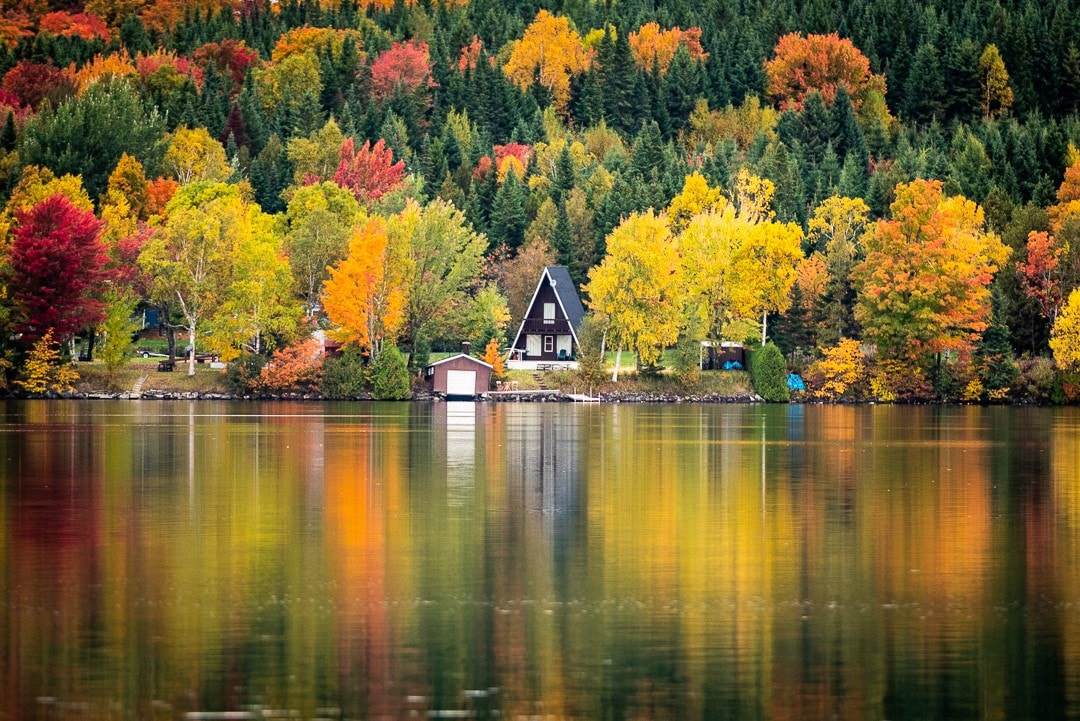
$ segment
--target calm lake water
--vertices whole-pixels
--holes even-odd
[[[1070,409],[850,407],[288,404],[153,402],[0,402],[0,719],[175,719],[228,711],[287,718],[815,719],[1080,719],[1080,412]]]

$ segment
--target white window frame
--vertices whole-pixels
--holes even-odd
[[[543,322],[546,324],[554,324],[556,316],[555,311],[555,303],[551,303],[545,302],[543,305]]]
[[[554,353],[554,336],[548,335],[543,336],[543,343],[544,353]]]

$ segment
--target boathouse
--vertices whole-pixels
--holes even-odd
[[[531,300],[510,350],[507,364],[510,369],[537,370],[550,370],[577,367],[576,358],[578,347],[577,333],[585,313],[567,268],[563,266],[546,266],[542,272]]]
[[[431,391],[436,394],[455,399],[471,399],[486,393],[490,388],[493,366],[466,353],[461,353],[429,364],[425,369],[425,379]]]

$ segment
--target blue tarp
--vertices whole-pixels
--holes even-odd
[[[794,391],[805,391],[806,387],[804,382],[800,375],[796,374],[788,374],[787,381],[788,389]]]
[[[723,370],[743,370],[744,368],[740,362],[736,361],[731,361],[729,360],[724,363],[722,367]]]

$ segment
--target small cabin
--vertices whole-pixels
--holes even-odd
[[[568,270],[565,266],[549,266],[544,268],[511,348],[508,360],[508,368],[535,370],[562,368],[577,368],[576,359],[578,348],[577,332],[585,313]]]
[[[727,341],[722,342],[708,341],[702,341],[701,346],[699,367],[703,370],[745,370],[747,366],[746,352],[742,343]]]
[[[425,369],[425,380],[433,393],[456,399],[466,398],[471,399],[486,393],[490,388],[493,367],[489,364],[465,353],[460,354],[429,364]]]

